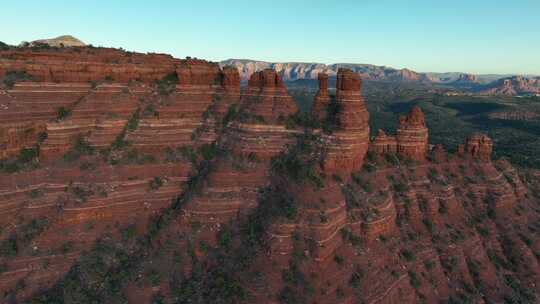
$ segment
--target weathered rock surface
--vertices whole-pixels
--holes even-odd
[[[336,129],[333,133],[324,137],[326,144],[326,157],[324,166],[324,170],[330,173],[335,171],[346,172],[351,172],[362,167],[364,157],[368,150],[370,129],[368,124],[369,116],[363,98],[360,93],[361,87],[361,81],[359,75],[348,69],[340,69],[338,73],[336,87],[335,106],[337,110],[335,111]]]
[[[511,298],[534,304],[540,293],[540,249],[538,199],[540,173],[518,171],[505,159],[491,161],[493,141],[483,134],[472,134],[453,156],[438,145],[428,148],[428,131],[422,111],[416,107],[400,119],[396,136],[381,131],[369,142],[369,116],[360,92],[362,83],[359,74],[347,69],[338,70],[335,95],[329,93],[326,74],[319,74],[319,88],[313,113],[323,128],[290,125],[297,108],[275,69],[255,72],[242,92],[238,70],[196,59],[180,60],[164,55],[132,54],[110,49],[76,48],[35,51],[20,48],[2,53],[0,68],[3,76],[13,69],[31,74],[0,94],[0,144],[3,161],[20,164],[10,173],[3,164],[0,174],[0,287],[3,302],[36,299],[37,295],[52,294],[66,301],[80,301],[78,290],[98,302],[152,303],[163,297],[165,302],[215,302],[244,291],[247,295],[231,302],[296,303],[501,303]],[[104,241],[112,243],[122,253],[113,256],[107,247],[94,246]],[[25,147],[37,150],[37,155],[18,152]],[[368,148],[378,157],[366,157]],[[283,160],[289,167],[276,169]],[[262,243],[258,251],[249,246]],[[113,80],[100,81],[109,74]]]
[[[421,162],[426,159],[428,151],[428,130],[425,124],[424,115],[422,111],[419,107],[416,106],[411,109],[407,116],[403,115],[399,117],[399,123],[396,136],[388,136],[383,130],[379,130],[377,135],[374,139],[370,149],[376,154],[382,156],[389,154],[397,154],[400,158]]]
[[[493,144],[492,140],[484,134],[474,134],[467,139],[465,149],[467,154],[475,158],[485,161],[491,160],[491,156]]]
[[[329,106],[331,99],[328,92],[328,75],[324,73],[319,73],[318,80],[319,88],[315,96],[315,97],[312,109],[312,116],[320,121],[326,120],[328,104]]]
[[[481,94],[490,95],[494,94],[497,95],[505,95],[510,96],[532,94],[540,94],[540,77],[533,77],[515,76],[501,79],[487,85],[479,91]]]

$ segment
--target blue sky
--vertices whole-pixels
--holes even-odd
[[[260,1],[212,1],[208,0],[188,1],[99,0],[93,1],[46,1],[27,0],[3,2],[0,20],[0,40],[11,44],[70,33],[88,43],[102,46],[121,47],[133,51],[170,53],[177,57],[191,56],[216,61],[231,58],[245,58],[272,61],[299,61],[333,63],[347,62],[366,63],[433,72],[459,71],[477,73],[507,73],[540,74],[540,0],[456,0],[452,1],[434,0],[369,0],[284,1],[280,0]]]

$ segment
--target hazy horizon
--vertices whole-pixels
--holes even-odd
[[[174,1],[162,1],[159,5],[138,1],[95,1],[91,3],[66,3],[62,1],[50,1],[45,4],[32,0],[23,2],[3,4],[4,14],[0,26],[8,30],[0,36],[0,41],[12,44],[68,34],[94,45],[121,48],[133,51],[167,53],[180,58],[188,56],[215,61],[237,58],[274,62],[356,63],[409,69],[420,72],[463,72],[477,74],[515,74],[540,75],[538,27],[537,13],[540,9],[540,2],[524,0],[498,3],[482,0],[471,3],[461,0],[450,3],[434,3],[430,1],[393,1],[385,0],[360,4],[356,1],[344,1],[337,3],[318,1],[274,1],[270,4],[235,1],[225,5],[219,1],[199,1],[187,4]]]

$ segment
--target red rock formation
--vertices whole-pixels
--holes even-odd
[[[176,73],[178,77],[178,85],[182,87],[185,86],[193,86],[216,85],[220,84],[221,80],[221,71],[218,65],[201,60],[190,59],[183,61],[178,65],[176,69]]]
[[[384,133],[384,131],[380,130],[372,142],[370,147],[373,152],[378,155],[383,155],[387,153],[396,153],[405,159],[423,162],[426,158],[428,150],[428,130],[425,125],[424,115],[420,108],[415,105],[407,116],[400,116],[399,123],[396,136],[389,136]]]
[[[240,86],[240,76],[237,69],[233,67],[229,66],[225,66],[224,68],[223,66],[222,72],[221,85],[226,89],[237,90]]]
[[[317,120],[323,121],[326,117],[327,107],[330,102],[330,97],[328,93],[328,75],[324,73],[318,73],[318,80],[319,88],[315,96],[313,105],[312,112],[313,117],[319,119]]]
[[[269,123],[275,123],[279,121],[284,121],[288,116],[297,112],[297,108],[293,100],[288,94],[286,89],[280,77],[274,70],[268,69],[253,74],[248,81],[248,85],[242,97],[242,103],[245,107],[246,113],[249,113],[248,120],[252,120]]]
[[[363,98],[361,94],[361,81],[359,75],[348,69],[340,69],[337,76],[336,93],[336,105],[338,109],[336,120],[338,121],[337,130],[326,137],[327,145],[327,154],[324,166],[325,171],[332,172],[351,172],[362,167],[364,157],[367,151],[369,142],[369,127],[368,123],[369,115],[365,106]]]
[[[433,149],[431,152],[432,158],[434,161],[439,162],[445,161],[447,158],[447,154],[444,148],[441,144],[437,144]]]
[[[255,74],[241,97],[238,71],[197,60],[180,61],[159,55],[129,54],[113,50],[85,49],[32,52],[28,50],[12,51],[12,57],[0,57],[0,66],[27,67],[21,58],[41,63],[34,70],[37,81],[46,79],[40,72],[51,71],[69,83],[24,82],[0,95],[0,144],[9,151],[37,143],[36,132],[46,131],[49,136],[40,146],[42,153],[61,156],[65,148],[72,149],[71,139],[83,135],[89,146],[103,152],[83,155],[69,163],[59,158],[16,173],[0,172],[0,287],[3,302],[32,300],[37,292],[51,287],[101,238],[108,239],[123,252],[119,258],[97,258],[112,278],[118,264],[129,260],[133,269],[126,269],[118,282],[130,302],[148,302],[158,293],[172,303],[183,285],[194,281],[201,290],[191,289],[200,299],[183,292],[183,301],[216,302],[207,287],[219,289],[212,280],[224,274],[233,295],[241,287],[250,292],[249,302],[265,303],[293,297],[300,303],[377,303],[502,302],[509,298],[540,294],[537,284],[540,278],[537,201],[534,174],[527,174],[527,184],[507,160],[490,162],[492,142],[486,135],[472,135],[459,151],[468,157],[448,157],[439,144],[430,151],[432,162],[389,164],[373,170],[360,170],[368,144],[368,114],[360,94],[361,82],[358,75],[347,70],[338,72],[336,126],[327,130],[313,130],[317,152],[326,157],[322,165],[314,164],[317,187],[310,180],[301,182],[271,170],[271,159],[294,145],[301,130],[285,128],[285,118],[297,110],[276,72],[266,71]],[[427,131],[421,110],[415,107],[408,116],[402,117],[396,137],[379,132],[370,147],[375,154],[400,153],[403,157],[423,161],[427,155]],[[136,84],[116,83],[96,85],[72,83],[129,64],[138,65],[134,73],[118,77],[139,77],[149,82]],[[177,74],[180,83],[164,95],[148,84],[157,74],[154,68],[167,62],[167,74]],[[58,292],[70,300],[73,285],[91,295],[95,290],[72,284],[74,275],[85,274],[82,284],[96,282],[83,259]],[[285,207],[260,199],[261,189],[272,186],[267,195],[288,199]],[[209,278],[191,275],[192,269],[208,270],[225,270]],[[93,300],[106,303],[118,301],[107,290]],[[83,65],[102,69],[91,73],[76,69],[73,58]],[[258,214],[248,227],[244,220],[255,210],[271,212]],[[319,97],[327,96],[325,76],[321,76]],[[131,251],[144,239],[151,243],[140,251]],[[15,235],[18,248],[5,255]],[[58,118],[58,107],[70,109],[67,116]],[[151,238],[137,237],[152,227]],[[66,73],[54,70],[65,60]],[[165,216],[149,225],[150,218],[160,214]],[[263,245],[256,251],[249,245],[258,241]]]
[[[421,109],[417,106],[414,106],[407,116],[400,116],[399,121],[396,138],[398,143],[397,150],[398,154],[405,158],[417,161],[421,161],[425,160],[428,146],[428,130],[425,125],[424,115]]]
[[[155,54],[146,55],[134,53],[127,53],[113,49],[97,48],[76,48],[77,52],[72,49],[59,49],[48,52],[40,52],[29,49],[4,51],[0,53],[0,78],[9,71],[24,71],[35,80],[45,82],[73,82],[108,81],[112,80],[116,82],[126,83],[132,80],[138,80],[150,83],[175,71],[175,64],[180,62],[169,55]]]
[[[37,141],[39,136],[46,129],[44,124],[28,122],[30,123],[14,124],[0,128],[0,159],[7,158],[18,154],[21,148],[29,148]]]
[[[468,155],[479,159],[483,161],[491,161],[491,156],[493,145],[492,141],[487,135],[478,133],[474,134],[467,139],[465,147],[465,150]]]
[[[395,136],[388,136],[383,130],[379,129],[378,132],[377,136],[375,138],[372,142],[370,147],[373,152],[379,155],[383,155],[387,153],[391,153],[395,154],[397,151],[397,141]]]

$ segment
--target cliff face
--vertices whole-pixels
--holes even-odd
[[[407,82],[414,81],[432,81],[423,74],[406,69],[397,69],[381,66],[377,66],[366,64],[334,64],[328,65],[317,63],[299,63],[295,62],[283,63],[273,63],[260,61],[242,60],[231,59],[219,63],[223,66],[235,66],[239,71],[242,79],[247,80],[254,73],[266,69],[273,69],[286,81],[294,81],[300,79],[317,79],[319,74],[323,73],[332,77],[336,77],[340,68],[348,68],[361,75],[362,79],[377,81],[403,81]]]
[[[475,133],[451,156],[440,145],[428,146],[428,132],[422,110],[416,107],[400,119],[396,136],[380,131],[371,142],[369,136],[368,114],[361,93],[360,75],[349,69],[338,70],[335,94],[328,93],[327,74],[318,74],[319,86],[310,123],[302,122],[278,72],[268,69],[252,74],[245,89],[241,91],[239,70],[199,60],[180,60],[164,55],[142,55],[107,49],[79,48],[39,51],[20,49],[0,52],[0,76],[17,81],[6,85],[0,96],[0,165],[0,286],[5,302],[31,299],[39,303],[61,302],[150,303],[158,301],[189,303],[292,303],[373,303],[502,302],[511,298],[534,304],[540,291],[540,245],[536,192],[540,184],[539,174],[520,175],[506,160],[491,161],[492,139]]]
[[[333,114],[336,126],[333,133],[323,137],[326,142],[326,157],[324,161],[324,170],[332,173],[337,170],[350,172],[358,169],[362,167],[364,157],[367,151],[369,142],[369,124],[368,126],[369,114],[365,106],[363,98],[360,93],[361,89],[361,81],[359,75],[348,69],[340,69],[337,76],[336,91]]]
[[[425,124],[424,115],[420,107],[414,106],[408,115],[399,117],[399,124],[396,136],[388,136],[383,130],[379,130],[371,146],[371,149],[376,155],[383,156],[389,153],[391,154],[395,154],[404,159],[421,162],[425,160],[428,152],[428,130]]]
[[[540,77],[534,77],[512,76],[513,77],[504,78],[494,82],[486,86],[480,90],[480,93],[488,95],[492,94],[501,95],[513,96],[517,95],[530,94],[540,94]]]

